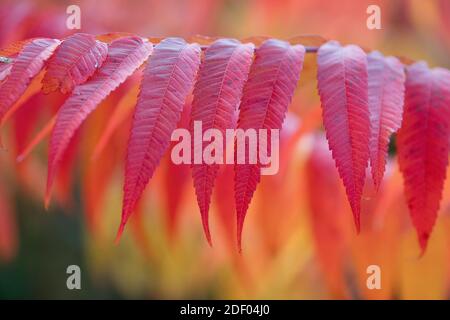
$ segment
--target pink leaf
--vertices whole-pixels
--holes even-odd
[[[335,296],[339,298],[345,297],[346,286],[345,279],[345,255],[347,250],[346,243],[345,224],[346,220],[342,213],[346,212],[343,205],[347,205],[340,179],[337,172],[326,140],[323,134],[314,136],[311,153],[306,161],[306,172],[302,173],[302,179],[306,178],[306,190],[309,209],[312,236],[315,246],[315,254],[318,264],[322,270],[323,277],[331,292]]]
[[[165,167],[164,179],[165,201],[167,218],[166,219],[167,232],[170,244],[172,244],[176,237],[176,233],[179,222],[182,209],[182,202],[185,196],[186,192],[184,192],[190,180],[190,164],[175,164],[172,160],[170,156],[166,158],[167,163]],[[191,107],[192,101],[188,97],[188,101],[184,106],[177,128],[181,128],[189,130],[189,126],[192,106]],[[172,149],[178,142],[173,141],[169,148]]]
[[[12,67],[12,63],[1,63],[0,61],[0,83],[7,78],[7,77],[10,73]]]
[[[368,104],[368,89],[367,58],[365,53],[359,47],[352,45],[341,47],[337,41],[330,41],[320,47],[318,54],[318,88],[322,105],[324,126],[330,149],[340,175],[343,181],[353,214],[358,232],[360,228],[360,212],[362,191],[365,179],[365,171],[368,163],[369,153],[370,126]]]
[[[196,44],[187,44],[183,39],[175,38],[167,38],[157,45],[145,68],[134,116],[128,146],[126,163],[122,217],[117,239],[119,239],[127,221],[135,208],[137,202],[160,160],[169,146],[172,132],[176,127],[181,115],[186,98],[192,87],[200,61],[200,47]]]
[[[23,49],[14,61],[9,74],[5,81],[0,84],[0,121],[5,114],[22,95],[25,91],[33,78],[40,72],[44,65],[45,61],[49,58],[61,41],[54,39],[36,39],[26,44]]]
[[[44,93],[49,93],[59,89],[62,93],[67,93],[72,91],[74,87],[85,82],[103,63],[107,56],[108,46],[104,43],[96,40],[93,35],[79,33],[65,39],[49,60],[46,73],[42,82]]]
[[[225,138],[225,130],[234,128],[236,110],[241,98],[243,86],[247,79],[250,66],[253,56],[254,45],[250,44],[240,44],[237,40],[221,39],[211,44],[206,51],[204,59],[200,67],[198,79],[194,91],[194,95],[191,120],[191,133],[193,137],[193,121],[201,121],[203,134],[206,130],[213,129],[219,130]],[[210,244],[211,240],[208,222],[208,214],[214,182],[219,168],[219,164],[192,164],[192,174],[206,238]],[[199,142],[200,152],[209,142]]]
[[[91,112],[114,90],[130,76],[148,57],[151,53],[152,49],[152,44],[141,38],[132,36],[113,41],[109,48],[108,56],[105,62],[95,75],[87,82],[75,87],[71,95],[65,102],[58,112],[56,122],[50,140],[47,184],[46,199],[46,205],[48,205],[52,183],[60,160],[75,132]]]
[[[305,51],[304,47],[300,45],[291,46],[286,42],[273,39],[265,41],[256,51],[254,61],[250,69],[248,80],[244,87],[242,100],[240,106],[240,112],[238,124],[238,128],[245,130],[254,128],[258,134],[260,129],[265,129],[269,131],[267,135],[267,153],[271,155],[270,144],[271,139],[270,129],[281,129],[283,121],[295,90],[302,68]],[[237,223],[238,229],[237,234],[239,250],[241,250],[241,238],[244,219],[252,197],[260,178],[261,163],[249,164],[248,142],[246,138],[245,164],[235,164],[235,196],[237,215]]]
[[[430,70],[425,62],[418,62],[406,68],[405,105],[402,126],[398,133],[398,145],[399,165],[404,177],[405,192],[412,220],[417,232],[423,254],[438,213],[448,162],[449,144],[448,139],[450,131],[449,127],[450,111],[450,71],[440,68]]]
[[[385,57],[380,53],[375,51],[368,55],[368,102],[371,126],[370,155],[370,159],[372,175],[375,186],[378,188],[384,175],[390,135],[400,129],[402,117],[404,96],[404,87],[405,77],[402,64],[395,57]]]

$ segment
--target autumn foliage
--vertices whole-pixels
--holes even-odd
[[[120,236],[127,221],[135,210],[147,184],[169,148],[171,132],[178,127],[184,110],[192,103],[189,119],[191,131],[193,121],[202,120],[204,131],[211,128],[222,130],[235,127],[245,129],[281,129],[302,70],[305,54],[317,54],[317,79],[322,108],[323,124],[331,153],[345,189],[357,229],[360,230],[361,202],[364,187],[370,182],[379,191],[385,170],[390,139],[398,131],[397,144],[399,165],[404,177],[404,188],[412,221],[416,229],[421,247],[424,251],[437,216],[448,165],[450,104],[450,72],[442,68],[430,69],[424,61],[406,65],[394,57],[386,57],[376,51],[367,53],[355,45],[342,46],[336,41],[321,41],[315,46],[302,46],[302,37],[289,41],[257,38],[244,41],[201,38],[188,42],[180,38],[152,39],[114,34],[99,36],[79,33],[61,40],[40,38],[13,43],[1,51],[0,115],[2,125],[20,108],[22,96],[29,90],[49,92],[59,91],[67,96],[55,115],[31,144],[24,156],[46,135],[50,133],[46,203],[50,202],[50,193],[58,170],[63,174],[72,143],[85,119],[119,86],[129,78],[140,87],[135,110],[119,103],[110,117],[109,125],[94,153],[98,158],[114,131],[119,129],[129,113],[134,112],[130,128],[125,165],[124,193]],[[260,164],[236,164],[234,168],[234,187],[238,244],[241,248],[241,235],[245,216],[260,179]],[[194,164],[191,171],[206,239],[211,243],[208,215],[213,189],[220,165]],[[319,203],[313,204],[320,211],[331,209]],[[135,73],[141,70],[143,75],[136,78]],[[188,102],[191,91],[193,96],[192,102]],[[365,175],[371,175],[372,181],[368,181]]]

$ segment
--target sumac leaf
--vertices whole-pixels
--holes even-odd
[[[323,113],[323,119],[327,140],[338,170],[343,181],[353,214],[358,233],[360,228],[360,217],[361,199],[365,178],[365,171],[368,164],[369,152],[370,126],[368,104],[368,91],[367,58],[363,50],[353,44],[343,47],[336,41],[330,41],[320,47],[318,53],[318,87]]]
[[[59,90],[63,93],[67,93],[72,91],[74,87],[85,82],[102,64],[107,57],[108,45],[95,39],[94,35],[79,33],[69,37],[62,42],[48,62],[47,69],[43,82],[43,92],[48,93]]]
[[[171,244],[176,240],[177,230],[180,220],[182,202],[186,193],[185,191],[187,186],[190,181],[190,165],[182,163],[180,164],[175,164],[172,160],[170,156],[167,156],[164,177],[164,182],[166,213],[166,228],[168,237]],[[181,128],[189,130],[190,119],[192,106],[192,100],[189,96],[187,104],[185,103],[177,128]],[[170,146],[170,150],[177,144],[174,140]]]
[[[20,40],[16,41],[1,49],[0,52],[0,56],[10,58],[15,58],[23,49],[25,45],[35,40],[37,40],[37,38],[30,38],[32,39]]]
[[[416,229],[422,253],[426,250],[427,243],[438,213],[448,163],[449,143],[450,96],[450,71],[440,68],[430,70],[425,62],[418,62],[406,68],[405,103],[402,126],[398,132],[397,144],[398,148],[399,165],[404,178],[405,193],[413,224]]]
[[[372,177],[377,190],[381,182],[384,174],[386,164],[386,160],[390,136],[400,128],[402,117],[404,97],[404,88],[405,76],[402,63],[395,57],[385,57],[380,53],[375,51],[368,54],[368,102],[371,126],[370,151],[370,158]]]
[[[329,149],[325,137],[321,135],[314,136],[312,151],[306,162],[305,173],[306,185],[307,197],[309,208],[312,235],[315,246],[315,254],[326,284],[334,297],[339,298],[345,297],[346,286],[345,283],[345,253],[348,248],[346,244],[345,226],[344,207],[346,203],[345,195]]]
[[[302,45],[291,46],[288,42],[272,39],[264,42],[255,52],[255,58],[250,70],[248,80],[244,86],[237,129],[255,129],[258,134],[260,129],[267,129],[267,154],[271,154],[270,145],[271,138],[270,129],[281,129],[283,121],[295,90],[302,68],[305,50]],[[239,250],[241,250],[241,241],[244,219],[252,197],[260,178],[261,165],[258,160],[256,164],[249,164],[249,143],[245,138],[245,164],[235,164],[235,196],[237,216],[237,234]]]
[[[132,36],[113,41],[109,47],[108,57],[102,66],[89,81],[78,86],[73,90],[72,94],[65,102],[58,112],[55,125],[50,138],[46,199],[46,205],[49,204],[51,187],[58,164],[70,141],[76,131],[91,112],[114,90],[130,76],[148,57],[152,50],[152,44],[141,38]]]
[[[17,57],[17,56],[22,50],[25,45],[35,39],[28,39],[26,40],[22,40],[14,42],[5,48],[0,50],[0,84],[9,75],[14,61]]]
[[[14,61],[8,76],[5,81],[0,84],[0,121],[5,114],[22,95],[25,91],[33,78],[40,72],[43,67],[45,62],[52,54],[60,42],[59,40],[42,38],[44,39],[36,39],[26,44]]]
[[[218,129],[225,138],[225,129],[234,129],[235,119],[235,114],[241,98],[243,86],[247,79],[253,56],[254,45],[250,44],[242,44],[235,40],[227,39],[220,39],[211,44],[205,52],[204,59],[200,67],[198,78],[194,90],[191,121],[191,136],[194,136],[193,121],[202,121],[202,136],[208,129]],[[219,169],[219,164],[208,164],[204,163],[192,165],[192,174],[204,230],[207,239],[210,244],[211,239],[208,222],[208,215],[214,181]],[[205,146],[213,142],[200,141],[199,143],[194,142],[194,151],[202,152]]]
[[[12,67],[12,63],[11,62],[5,63],[1,63],[0,61],[0,84],[3,80],[7,79],[6,78],[10,73]]]
[[[187,44],[182,38],[167,38],[157,45],[144,70],[140,91],[133,119],[127,153],[125,173],[124,194],[122,214],[117,240],[123,232],[126,223],[135,208],[137,202],[160,160],[169,146],[171,134],[176,127],[181,115],[186,98],[192,87],[200,61],[200,47],[196,44]]]
[[[131,118],[134,107],[136,104],[137,98],[139,91],[139,85],[138,83],[131,88],[130,88],[118,102],[108,121],[107,125],[103,131],[95,148],[90,159],[94,160],[99,157],[108,144],[111,143],[111,140],[114,134],[119,128],[122,125]]]

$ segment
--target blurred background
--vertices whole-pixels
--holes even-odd
[[[144,196],[119,245],[113,243],[120,219],[124,161],[132,109],[136,100],[138,75],[133,77],[107,98],[82,127],[73,142],[60,171],[53,201],[48,211],[44,211],[43,196],[46,180],[47,140],[37,146],[31,155],[19,164],[16,159],[65,100],[62,94],[29,93],[21,102],[21,107],[1,133],[4,146],[0,151],[0,298],[109,298],[336,299],[401,299],[422,298],[449,299],[450,292],[450,182],[446,183],[438,220],[425,255],[419,259],[420,251],[403,195],[402,179],[395,158],[395,142],[391,145],[388,167],[381,189],[376,194],[369,180],[363,198],[362,233],[356,236],[348,203],[323,136],[319,100],[317,94],[315,55],[309,54],[282,132],[281,169],[277,176],[263,176],[251,204],[244,227],[242,255],[237,253],[233,187],[233,167],[224,166],[216,182],[210,214],[213,247],[209,247],[203,235],[189,167],[173,166],[165,157],[147,188]],[[127,32],[149,37],[181,36],[187,39],[200,40],[196,35],[242,38],[265,36],[287,39],[301,35],[313,35],[359,45],[368,51],[377,49],[385,54],[427,61],[432,66],[450,67],[450,0],[332,0],[258,0],[248,1],[226,0],[173,0],[155,1],[133,0],[47,1],[1,0],[0,5],[0,48],[14,41],[39,36],[61,38],[75,32],[94,33]],[[82,290],[68,290],[66,268],[71,264],[79,265],[82,273]],[[68,30],[66,8],[73,3],[81,7],[81,30]],[[381,269],[381,290],[369,290],[366,285],[368,265],[378,265]],[[381,30],[368,30],[366,23],[368,6],[373,4],[381,8]],[[128,116],[105,137],[115,110],[123,110]],[[101,139],[108,139],[101,153],[92,157]],[[189,100],[184,111],[188,116]]]

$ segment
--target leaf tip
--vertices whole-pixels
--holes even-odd
[[[50,203],[51,195],[50,197],[50,192],[47,191],[45,196],[44,203],[44,207],[46,211],[48,211]]]
[[[237,245],[238,253],[241,254],[242,252],[242,233],[243,229],[244,219],[245,213],[244,216],[238,214],[237,229]]]
[[[49,173],[47,179],[47,183],[45,192],[44,203],[45,209],[48,210],[51,198],[51,193],[53,178],[53,176],[49,170]]]
[[[126,221],[125,219],[122,219],[117,233],[114,242],[115,245],[119,245],[120,241],[121,238],[124,230],[125,229]]]
[[[419,232],[418,235],[419,240],[420,250],[419,258],[422,258],[424,255],[426,251],[430,234],[429,232]]]
[[[373,182],[373,184],[375,189],[375,193],[378,193],[380,188],[381,182],[379,179],[374,177]]]
[[[211,235],[209,227],[209,223],[208,221],[207,214],[205,217],[202,213],[202,221],[204,233],[207,241],[210,247],[213,247]]]
[[[361,230],[360,217],[360,205],[358,204],[352,204],[351,208],[353,213],[354,220],[356,231],[356,232],[359,236]]]

